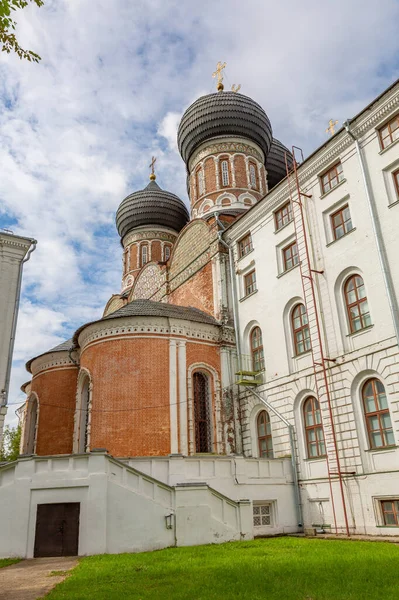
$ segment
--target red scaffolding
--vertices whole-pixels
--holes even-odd
[[[289,169],[287,154],[285,158],[288,185],[293,217],[304,300],[307,312],[311,345],[311,351],[316,389],[322,416],[327,462],[328,475],[335,532],[338,533],[337,521],[333,487],[333,479],[338,478],[340,495],[343,511],[346,533],[350,535],[343,480],[343,476],[337,443],[326,363],[332,360],[325,356],[320,322],[319,311],[315,288],[314,275],[323,273],[312,268],[309,250],[308,238],[303,205],[303,199],[312,197],[301,191],[298,174],[298,163],[296,157],[300,154],[303,162],[303,154],[300,148],[292,146],[293,166]]]

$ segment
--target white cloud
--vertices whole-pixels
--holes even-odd
[[[341,121],[353,116],[398,76],[399,37],[397,31],[399,4],[394,0],[377,3],[373,0],[308,0],[277,3],[273,0],[228,0],[195,2],[172,0],[97,0],[93,9],[93,0],[48,0],[40,10],[33,6],[16,13],[20,43],[43,56],[40,65],[26,63],[11,55],[0,54],[0,165],[0,223],[11,223],[15,232],[37,238],[39,246],[26,266],[16,357],[25,359],[69,336],[74,327],[101,314],[108,297],[120,288],[121,252],[113,220],[117,206],[126,194],[147,184],[150,156],[157,155],[157,183],[186,199],[185,168],[176,150],[176,132],[180,113],[199,96],[216,89],[211,75],[218,60],[227,61],[225,86],[241,83],[241,92],[252,97],[264,107],[272,122],[274,133],[284,144],[302,146],[307,154],[327,138],[325,131],[330,117]],[[18,364],[13,373],[13,390],[27,378]]]

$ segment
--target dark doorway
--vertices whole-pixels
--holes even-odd
[[[194,400],[195,432],[195,448],[197,453],[207,453],[212,452],[211,430],[209,382],[208,377],[199,372],[193,374]]]
[[[79,527],[80,503],[55,503],[53,504],[39,504],[37,508],[36,531],[35,536],[34,557],[78,556]]]

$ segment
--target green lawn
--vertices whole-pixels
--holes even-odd
[[[172,548],[151,553],[108,555],[84,558],[70,576],[47,596],[45,600],[84,600],[88,599],[105,600],[231,600],[240,599],[245,600],[399,600],[399,546],[390,543],[323,540],[311,540],[295,538],[273,538],[253,541],[184,548]]]
[[[0,559],[0,568],[9,566],[16,563],[20,562],[21,559],[11,559],[6,558],[8,559]]]

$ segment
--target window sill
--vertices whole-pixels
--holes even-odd
[[[280,232],[291,224],[293,223],[293,217],[291,220],[284,225],[279,228],[280,229],[275,229],[274,234],[276,234]]]
[[[304,461],[307,462],[313,462],[317,461],[322,462],[326,461],[327,457],[326,454],[325,456],[311,457],[305,458]]]
[[[394,202],[388,205],[388,208],[390,208],[399,204],[399,199]]]
[[[388,529],[395,528],[395,529],[399,528],[399,525],[376,525],[377,528],[384,528]]]
[[[380,149],[379,155],[382,155],[389,150],[394,146],[399,143],[399,138],[393,142],[388,146],[385,148],[381,150]]]
[[[372,324],[360,330],[346,335],[346,337],[355,337],[363,334],[367,332],[374,327],[374,324]]]
[[[237,262],[239,262],[245,258],[253,252],[254,252],[254,249],[253,248],[245,254],[241,256],[237,259]]]
[[[299,263],[277,275],[277,277],[278,279],[290,272],[299,267]]]
[[[310,350],[312,349],[308,350],[299,354],[292,356],[293,361],[294,360],[299,359],[303,357],[307,356],[311,354],[312,350]]]
[[[333,240],[326,245],[326,247],[330,247],[330,246],[344,238],[353,232],[356,231],[356,227],[353,227],[352,229],[347,232],[342,236],[338,238]]]
[[[323,199],[331,193],[338,188],[347,181],[345,177],[343,180],[342,180],[336,185],[331,189],[326,192],[321,194],[320,199]]]
[[[396,445],[391,445],[389,446],[377,448],[370,448],[365,450],[365,452],[370,452],[370,453],[386,451],[394,451],[399,447]]]
[[[245,296],[239,299],[239,302],[243,302],[245,300],[249,298],[258,292],[257,288],[256,290]]]

